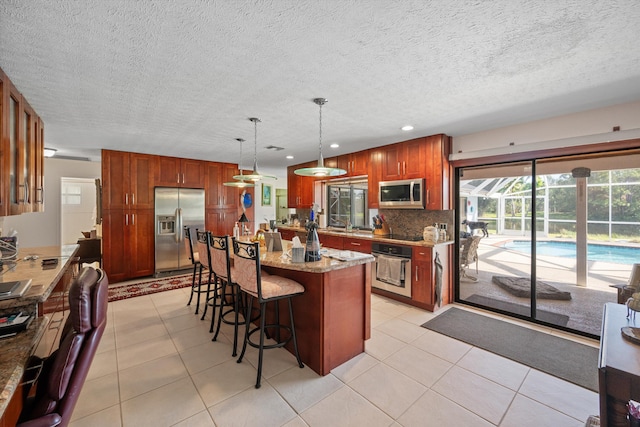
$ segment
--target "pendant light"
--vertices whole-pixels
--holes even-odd
[[[319,106],[320,113],[319,116],[319,154],[318,163],[316,167],[298,169],[294,171],[295,174],[303,176],[323,177],[328,176],[338,176],[346,174],[348,171],[338,168],[325,167],[322,152],[322,106],[329,101],[325,98],[316,98],[312,101]]]
[[[242,162],[242,155],[243,153],[242,148],[242,144],[245,140],[241,138],[235,138],[240,144],[240,158],[238,166],[240,170],[240,174],[233,177],[237,181],[226,182],[222,184],[225,186],[244,188],[253,187],[256,186],[251,182],[247,182],[248,178],[243,175],[241,166]]]
[[[258,172],[257,165],[257,123],[262,121],[258,118],[250,118],[248,119],[254,123],[254,161],[253,170],[250,174],[246,175],[237,175],[232,178],[237,179],[243,179],[253,181],[258,181],[264,178],[277,179],[275,176],[271,176],[262,174]]]

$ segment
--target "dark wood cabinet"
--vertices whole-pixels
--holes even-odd
[[[211,162],[206,163],[205,189],[205,205],[206,209],[225,209],[238,207],[240,191],[238,187],[224,186],[224,182],[233,182],[233,177],[239,173],[238,169],[234,164]]]
[[[159,156],[156,176],[155,181],[156,186],[193,188],[204,188],[205,178],[205,172],[206,162],[200,160],[186,159],[171,157]]]
[[[379,183],[381,179],[382,160],[383,154],[381,149],[372,149],[369,158],[368,185],[368,207],[371,209],[379,209]]]
[[[369,153],[368,149],[363,151],[361,151],[340,156],[337,157],[337,167],[338,167],[347,171],[345,177],[358,176],[363,176],[368,174]]]
[[[425,138],[420,138],[386,146],[381,149],[381,181],[422,178],[425,176],[426,144]]]
[[[310,208],[314,201],[314,184],[316,180],[314,177],[311,177],[296,175],[294,171],[299,168],[312,167],[316,165],[316,162],[310,162],[296,166],[287,167],[287,188],[288,208]]]
[[[626,306],[621,304],[607,303],[604,308],[603,317],[603,322],[598,365],[600,412],[600,422],[602,427],[626,427],[630,425],[626,418],[627,412],[626,406],[630,400],[640,401],[640,347],[636,344],[623,339],[621,332],[621,327],[640,327],[640,317],[627,319]]]
[[[102,151],[102,179],[103,187],[102,200],[103,210],[102,239],[103,265],[111,283],[133,278],[152,275],[154,271],[154,246],[155,242],[154,213],[154,177],[158,156],[107,150]]]
[[[42,120],[38,117],[34,124],[35,140],[35,158],[33,188],[33,201],[34,205],[33,212],[44,212],[44,125]]]
[[[288,229],[279,229],[279,232],[281,233],[281,237],[284,241],[285,240],[291,241],[295,235],[296,235],[294,230]],[[319,237],[321,242],[322,244],[322,239],[323,238]]]
[[[356,237],[344,236],[344,249],[349,250],[366,253],[371,253],[372,241],[371,239],[355,238]]]
[[[44,210],[43,201],[44,182],[43,167],[44,162],[43,123],[36,113],[3,71],[0,68],[0,151],[2,155],[0,159],[0,217]]]
[[[102,198],[103,210],[118,209],[154,209],[154,173],[158,158],[152,155],[106,150],[102,150],[102,182],[103,188]]]
[[[323,247],[337,249],[341,250],[345,249],[344,246],[344,239],[342,236],[338,236],[324,233],[318,233],[319,239],[322,246]]]
[[[432,248],[427,248],[421,247],[419,248],[414,248],[412,255],[412,299],[420,303],[432,305],[434,302],[433,275],[433,263]]]
[[[237,208],[228,208],[224,209],[207,209],[206,212],[205,224],[206,230],[210,231],[215,235],[233,235],[233,227],[241,215],[238,212]]]
[[[429,210],[445,210],[451,207],[450,194],[451,166],[449,161],[450,149],[450,138],[445,135],[434,135],[425,138],[427,154],[425,160],[426,167],[425,172],[426,183],[425,186],[425,208]]]
[[[436,254],[443,268],[442,273],[440,291],[442,305],[448,304],[451,297],[451,291],[448,278],[449,260],[450,245],[440,245],[442,246],[428,247],[419,246],[413,248],[412,255],[411,275],[412,285],[412,303],[417,306],[432,311],[434,311],[438,306],[436,291],[437,281],[437,271],[435,266],[436,258]]]
[[[147,276],[154,274],[154,213],[152,209],[145,209],[131,210],[118,209],[104,211],[103,218],[103,265],[111,283],[119,282],[131,278]]]

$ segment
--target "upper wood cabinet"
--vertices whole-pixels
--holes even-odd
[[[157,186],[195,188],[204,188],[206,162],[198,160],[159,156],[155,182]]]
[[[39,118],[34,122],[35,142],[35,178],[33,182],[33,207],[34,212],[44,212],[44,128],[42,120]]]
[[[325,159],[325,167],[339,167],[348,171],[343,177],[367,175],[368,185],[368,208],[379,209],[379,182],[407,179],[425,179],[425,210],[445,210],[450,208],[451,204],[450,186],[452,173],[449,158],[451,147],[451,138],[442,134],[410,140],[341,156]],[[315,178],[301,177],[294,174],[294,169],[311,166],[316,163],[312,162],[288,167],[288,208],[308,208],[313,202],[313,185]]]
[[[104,210],[117,209],[154,209],[154,173],[158,160],[158,156],[116,151],[102,150],[102,178],[103,188],[102,201]]]
[[[382,149],[373,149],[370,153],[369,169],[368,174],[368,207],[371,209],[379,209],[379,183],[381,180],[382,158]]]
[[[0,70],[0,154],[0,216],[14,215],[23,213],[43,210],[43,167],[44,145],[43,140],[42,121],[6,75]]]
[[[394,144],[381,148],[382,157],[381,162],[382,169],[381,176],[381,181],[421,178],[425,177],[426,145],[425,137]]]
[[[223,186],[224,182],[233,182],[233,176],[237,175],[239,171],[236,165],[227,163],[206,162],[205,169],[206,176],[205,179],[205,207],[208,209],[224,209],[237,207],[239,203],[239,192],[238,187]]]
[[[314,167],[317,163],[315,161],[295,166],[291,166],[287,168],[287,188],[288,208],[311,208],[311,206],[314,202],[314,183],[317,178],[304,176],[296,175],[294,171],[299,168]]]
[[[450,192],[451,166],[449,160],[451,145],[450,137],[441,134],[430,136],[425,138],[427,151],[425,165],[426,163],[425,176],[426,180],[425,209],[430,210],[445,210],[451,207]]]
[[[363,176],[368,174],[370,150],[365,150],[340,156],[337,157],[337,167],[338,167],[347,171],[346,177],[357,176]]]

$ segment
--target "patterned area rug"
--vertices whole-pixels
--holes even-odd
[[[120,285],[109,286],[108,292],[109,298],[109,302],[151,294],[180,288],[191,286],[192,280],[192,274],[183,275],[170,277]]]

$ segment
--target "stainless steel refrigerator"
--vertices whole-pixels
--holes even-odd
[[[183,269],[191,267],[192,263],[187,252],[183,227],[188,226],[191,230],[192,240],[195,250],[196,244],[196,229],[205,230],[205,200],[204,189],[192,189],[157,187],[155,191],[155,272],[157,273]]]

